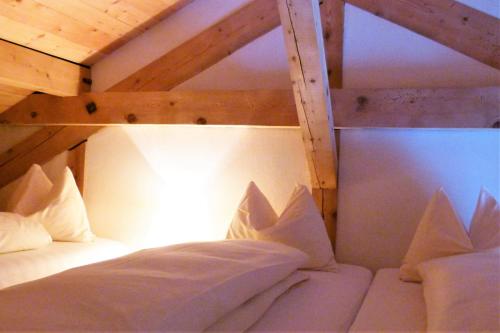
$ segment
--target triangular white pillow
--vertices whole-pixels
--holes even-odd
[[[250,182],[234,216],[226,237],[228,239],[257,239],[256,234],[257,231],[271,226],[276,223],[278,217],[266,198],[254,182]]]
[[[284,211],[274,224],[263,228],[261,227],[257,228],[252,225],[248,226],[242,223],[237,227],[247,231],[239,233],[246,236],[241,238],[271,241],[281,243],[300,250],[309,255],[309,260],[302,268],[320,270],[333,271],[337,268],[332,247],[323,219],[318,211],[313,198],[306,187],[301,185],[296,187],[290,198]],[[231,228],[237,228],[231,224]],[[230,238],[240,238],[238,237],[227,237]]]
[[[30,215],[39,210],[49,194],[53,186],[52,182],[48,178],[38,164],[31,165],[31,167],[22,178],[20,182],[10,197],[7,203],[6,211],[16,213],[25,216]]]
[[[67,166],[55,185],[54,185],[44,208],[31,216],[42,223],[54,240],[59,241],[86,242],[92,241],[95,237],[91,231],[84,203],[74,179],[72,173]]]
[[[4,253],[27,250],[39,248],[47,245],[52,242],[51,236],[39,222],[29,217],[25,217],[14,213],[0,212],[0,253]]]
[[[470,230],[470,238],[476,250],[481,250],[494,248],[500,246],[500,207],[497,201],[486,189],[482,188],[480,193],[472,220]]]
[[[400,271],[400,278],[405,281],[419,282],[423,281],[417,271],[417,265],[425,261],[436,258],[468,253],[473,251],[473,246],[463,225],[444,191],[441,187],[434,195],[429,203],[417,228],[416,232],[404,259]]]

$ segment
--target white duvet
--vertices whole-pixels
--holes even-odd
[[[142,251],[110,261],[73,269],[44,279],[0,290],[0,330],[108,330],[163,331],[167,330],[202,331],[213,325],[234,329],[223,322],[233,315],[239,328],[249,327],[257,318],[252,318],[255,311],[245,312],[245,308],[261,305],[265,308],[277,297],[291,286],[305,279],[305,275],[291,275],[309,259],[303,252],[283,245],[267,242],[243,240],[184,244]],[[271,290],[275,286],[278,292]]]

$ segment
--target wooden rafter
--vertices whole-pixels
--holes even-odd
[[[199,124],[222,125],[294,126],[298,123],[292,91],[286,90],[256,90],[252,91],[184,91],[162,92],[121,92],[89,93],[74,97],[58,97],[47,95],[32,95],[6,112],[0,115],[0,123],[16,125],[42,125],[46,126],[71,125],[111,125],[134,124]],[[91,105],[93,112],[88,112]]]
[[[391,1],[369,0],[345,0],[350,4],[354,5],[375,15],[402,26],[475,59],[496,69],[500,69],[500,20],[453,0],[405,0]]]
[[[326,59],[329,82],[331,88],[341,89],[343,81],[343,56],[344,22],[344,10],[345,4],[344,0],[323,0],[320,8]]]
[[[90,70],[84,67],[37,52],[5,41],[0,40],[0,84],[32,91],[39,91],[60,96],[75,96],[82,92],[89,91],[89,85],[84,82],[84,79],[90,80]]]
[[[87,142],[82,142],[76,146],[71,149],[68,153],[68,157],[67,164],[73,174],[75,181],[80,192],[83,197],[84,192],[85,172],[86,143]]]
[[[206,69],[245,45],[280,25],[279,17],[275,1],[263,0],[255,0],[244,7],[204,31],[175,49],[113,86],[109,91],[152,91],[169,90]]]
[[[288,57],[290,72],[294,93],[299,121],[306,149],[313,188],[336,188],[336,176],[337,164],[334,129],[329,87],[320,18],[320,11],[318,2],[314,0],[278,0],[278,4]]]
[[[53,157],[62,152],[84,141],[87,137],[96,132],[96,128],[91,126],[79,127],[79,131],[74,131],[69,127],[56,127],[53,135],[47,135],[43,141],[33,139],[31,135],[27,140],[20,143],[11,148],[12,149],[10,155],[15,155],[14,159],[8,159],[6,163],[0,165],[0,187],[5,185],[21,176],[30,168],[33,163],[37,163],[41,164],[47,162]],[[33,135],[40,135],[40,132],[37,132]],[[33,145],[27,145],[27,143],[33,143]]]
[[[209,52],[200,54],[198,50],[192,50],[193,45],[201,46],[207,44],[198,44],[193,41],[201,40],[198,35],[165,55],[155,62],[159,66],[163,65],[161,59],[172,59],[174,54],[187,55],[196,51],[198,58],[206,58],[200,65],[199,60],[193,61],[191,66],[182,66],[182,74],[178,75],[175,82],[168,78],[167,90],[194,76],[207,67],[223,59],[242,46],[263,35],[274,27],[279,26],[279,18],[274,1],[262,0],[255,0],[201,33],[204,37],[220,34],[217,39],[212,40],[209,48]],[[31,164],[46,161],[74,145],[74,139],[84,140],[99,130],[101,127],[73,127],[67,128],[63,127],[60,132],[55,133],[51,139],[42,142],[38,141],[38,137],[43,137],[45,132],[35,133],[19,144],[23,151],[22,155],[12,160],[6,165],[0,165],[0,174],[6,174],[13,170],[11,181],[27,170]],[[157,86],[152,86],[130,87],[123,81],[119,85],[124,84],[123,91],[137,91],[158,90]],[[144,73],[140,71],[131,75],[134,83],[138,77],[138,73]],[[147,66],[148,70],[157,71],[151,66]],[[239,29],[233,31],[232,24]],[[241,21],[247,22],[247,25],[241,25]],[[112,90],[117,91],[117,85]],[[159,73],[162,68],[158,68]],[[159,82],[157,78],[154,82]],[[217,49],[223,50],[218,52]]]

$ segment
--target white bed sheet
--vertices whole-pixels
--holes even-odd
[[[359,312],[350,330],[351,332],[366,331],[413,331],[422,332],[426,330],[426,311],[422,285],[418,283],[404,282],[399,279],[399,269],[391,268],[378,270],[374,278]]]
[[[302,271],[309,275],[310,279],[293,288],[276,300],[276,301],[263,317],[250,328],[249,332],[289,331],[298,331],[302,332],[313,331],[347,331],[355,317],[371,282],[372,274],[368,269],[358,266],[339,264],[339,272]]]
[[[108,239],[101,238],[97,238],[92,242],[83,243],[73,242],[53,242],[47,246],[38,249],[2,254],[0,254],[0,289],[52,275],[68,269],[114,258],[130,253],[130,249],[122,243]]]

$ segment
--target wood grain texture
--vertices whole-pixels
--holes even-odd
[[[345,0],[350,4],[365,10],[375,15],[397,24],[466,55],[492,67],[500,70],[500,20],[453,0],[403,0],[391,1],[369,0]]]
[[[169,15],[191,2],[193,0],[171,0],[167,1],[149,0],[28,0],[17,1],[5,0],[0,2],[0,38],[55,56],[78,63],[92,64]]]
[[[326,59],[328,76],[330,87],[338,89],[342,88],[343,78],[343,49],[344,27],[344,12],[345,2],[342,0],[323,0],[320,7],[322,25]]]
[[[72,125],[111,125],[134,124],[194,124],[227,125],[286,126],[296,126],[298,121],[292,92],[287,90],[255,90],[253,91],[185,91],[163,92],[125,92],[88,93],[75,97],[58,97],[47,95],[32,95],[2,114],[0,114],[0,123],[14,125],[41,125],[45,126]],[[91,102],[95,105],[96,111],[88,113],[87,107]]]
[[[299,121],[301,127],[311,174],[311,181],[313,188],[335,188],[337,164],[334,128],[327,71],[321,26],[319,5],[317,1],[311,0],[279,0],[278,3],[288,57],[290,70]]]
[[[89,86],[82,81],[83,78],[90,78],[90,70],[81,66],[74,64],[7,42],[0,40],[0,84],[8,86],[27,90],[44,92],[55,95],[62,96],[73,96],[89,90]]]
[[[5,185],[21,176],[35,163],[42,164],[49,161],[53,157],[62,152],[82,142],[88,137],[101,128],[89,126],[87,127],[79,127],[77,131],[72,131],[70,127],[58,127],[41,130],[47,135],[41,142],[40,138],[41,132],[39,131],[34,134],[27,139],[12,148],[11,155],[16,155],[15,158],[9,160],[5,163],[0,164],[0,188]],[[51,129],[55,131],[48,135]]]
[[[206,69],[245,45],[268,32],[279,25],[279,18],[275,1],[263,0],[255,0],[242,8],[199,34],[140,70],[113,86],[109,91],[150,91],[169,90]]]
[[[335,112],[336,126],[339,128],[358,127],[427,128],[492,128],[500,119],[500,87],[483,87],[479,88],[445,88],[423,89],[355,89],[333,90],[333,101]]]
[[[169,92],[89,93],[74,97],[59,97],[47,95],[32,95],[0,115],[0,123],[12,125],[79,126],[138,124],[191,124],[200,122],[210,124],[233,125],[288,126],[299,126],[293,91],[273,90],[257,90],[255,91],[173,91]],[[500,118],[500,87],[479,87],[475,88],[389,89],[331,89],[331,95],[336,121],[335,128],[367,128],[371,127],[404,128],[492,128]],[[94,114],[88,114],[85,106],[93,101],[98,109]]]
[[[22,88],[18,88],[0,84],[0,113],[6,110],[15,104],[24,99],[24,98],[32,93],[32,91],[27,89]]]

